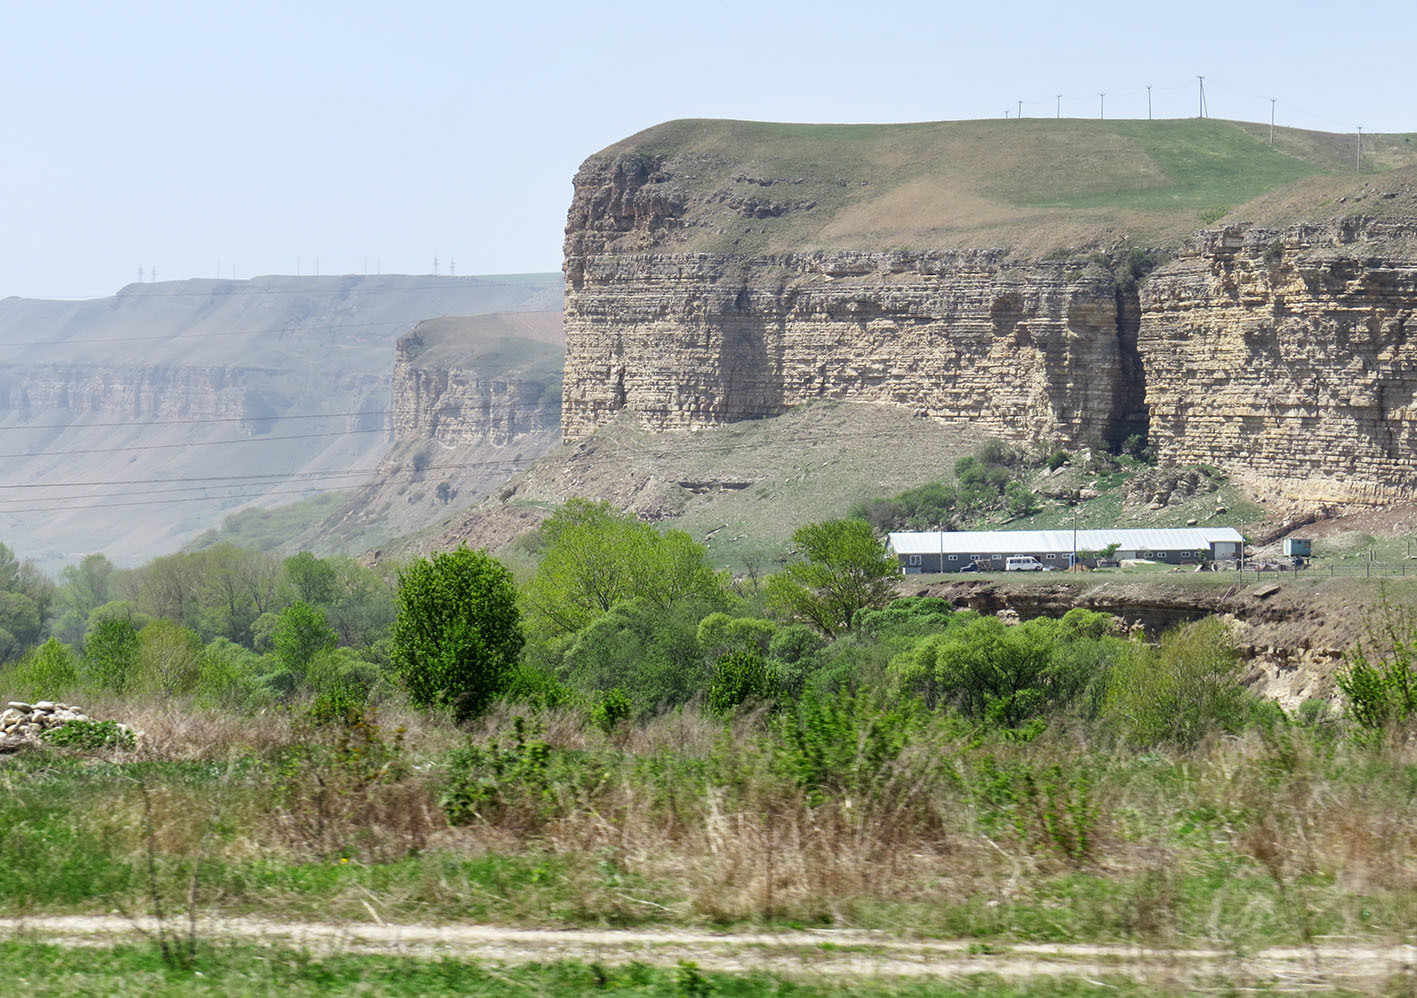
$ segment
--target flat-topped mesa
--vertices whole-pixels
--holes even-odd
[[[1262,493],[1303,505],[1373,505],[1413,498],[1417,491],[1417,343],[1409,342],[1417,294],[1417,222],[1350,220],[1326,225],[1299,225],[1281,230],[1239,227],[1198,234],[1175,261],[1153,274],[1141,292],[1140,350],[1148,375],[1151,440],[1165,462],[1221,464]]]
[[[1119,433],[1135,391],[1121,383],[1125,369],[1116,285],[1110,275],[1074,264],[1011,261],[997,251],[816,253],[743,258],[725,254],[645,254],[585,257],[575,261],[579,279],[568,284],[566,312],[567,358],[562,426],[567,440],[583,437],[624,410],[654,429],[685,429],[778,414],[786,407],[821,398],[901,405],[922,416],[971,422],[1007,439],[1077,441]]]
[[[815,399],[888,404],[1014,440],[1079,444],[1149,437],[1163,462],[1216,464],[1272,497],[1303,506],[1380,504],[1417,495],[1417,354],[1406,342],[1417,295],[1417,152],[1411,136],[1384,136],[1373,148],[1390,172],[1358,176],[1338,172],[1338,137],[1283,129],[1272,147],[1266,129],[1226,121],[1059,122],[1039,121],[816,126],[710,121],[666,122],[590,157],[578,173],[566,231],[564,439],[581,439],[623,412],[652,429],[680,430],[767,416]],[[1217,204],[1242,205],[1228,217],[1255,223],[1199,232]],[[1173,261],[1140,280],[1153,259],[1175,253]]]

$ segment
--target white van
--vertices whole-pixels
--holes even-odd
[[[1045,568],[1034,556],[1011,556],[1006,559],[1005,566],[1005,572],[1020,571],[1041,571]]]

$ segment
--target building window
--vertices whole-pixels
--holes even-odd
[[[1047,553],[1044,557],[1048,560],[1054,560],[1056,556],[1052,553]]]
[[[909,555],[908,564],[912,566],[919,566],[922,562],[922,557],[919,555]]]
[[[948,560],[952,561],[956,561],[958,559],[958,555],[952,554],[948,556]]]
[[[995,560],[1003,560],[1003,554],[993,554],[992,557]]]

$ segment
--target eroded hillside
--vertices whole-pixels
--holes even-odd
[[[24,556],[51,567],[86,552],[102,550],[119,562],[174,548],[229,512],[362,485],[377,468],[394,437],[390,382],[395,340],[421,320],[437,316],[557,308],[562,292],[554,274],[514,277],[272,277],[243,281],[193,281],[132,285],[111,298],[77,302],[0,300],[0,486],[0,537]]]

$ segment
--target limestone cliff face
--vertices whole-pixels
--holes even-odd
[[[241,418],[264,413],[265,403],[249,387],[248,371],[232,367],[165,367],[68,364],[44,364],[21,369],[0,369],[0,411],[18,414],[66,411],[77,417],[92,414],[111,414],[146,419],[200,419]]]
[[[421,366],[412,356],[408,338],[400,341],[393,373],[393,427],[396,438],[434,441],[446,448],[481,442],[504,447],[530,436],[543,437],[554,436],[560,421],[559,386],[556,380],[533,376],[484,376],[474,366]]]
[[[691,160],[631,153],[590,159],[578,175],[566,235],[566,364],[562,428],[566,440],[581,439],[625,410],[653,429],[684,429],[767,416],[815,398],[894,404],[935,420],[964,421],[1004,438],[1078,443],[1147,434],[1164,462],[1217,464],[1270,497],[1306,507],[1380,504],[1417,497],[1417,347],[1408,338],[1417,298],[1417,186],[1393,186],[1326,203],[1330,217],[1277,230],[1235,226],[1194,235],[1171,262],[1137,284],[1083,263],[1025,258],[1002,250],[909,251],[687,252],[711,226],[722,244],[725,225],[742,223],[745,235],[814,211],[815,201],[793,200],[794,182],[732,177],[733,190],[705,195],[694,187]],[[812,227],[803,222],[804,248],[813,244]]]
[[[1410,342],[1417,299],[1417,254],[1410,251],[1417,225],[1354,222],[1340,225],[1298,226],[1279,231],[1235,228],[1197,235],[1176,261],[1151,276],[1143,290],[1139,351],[1147,372],[1151,438],[1163,461],[1218,464],[1274,497],[1309,506],[1385,503],[1417,496],[1417,342]]]
[[[683,195],[659,162],[643,156],[624,156],[612,161],[591,161],[578,174],[566,239],[566,373],[561,427],[567,440],[580,439],[625,409],[655,429],[681,429],[773,415],[789,406],[820,398],[901,405],[925,417],[968,420],[1004,438],[1078,443],[1096,434],[1108,439],[1134,431],[1142,415],[1135,347],[1135,303],[1106,272],[1075,262],[1014,260],[1002,251],[910,252],[828,252],[762,255],[652,251],[685,223]],[[810,211],[810,203],[758,203],[751,211]]]

